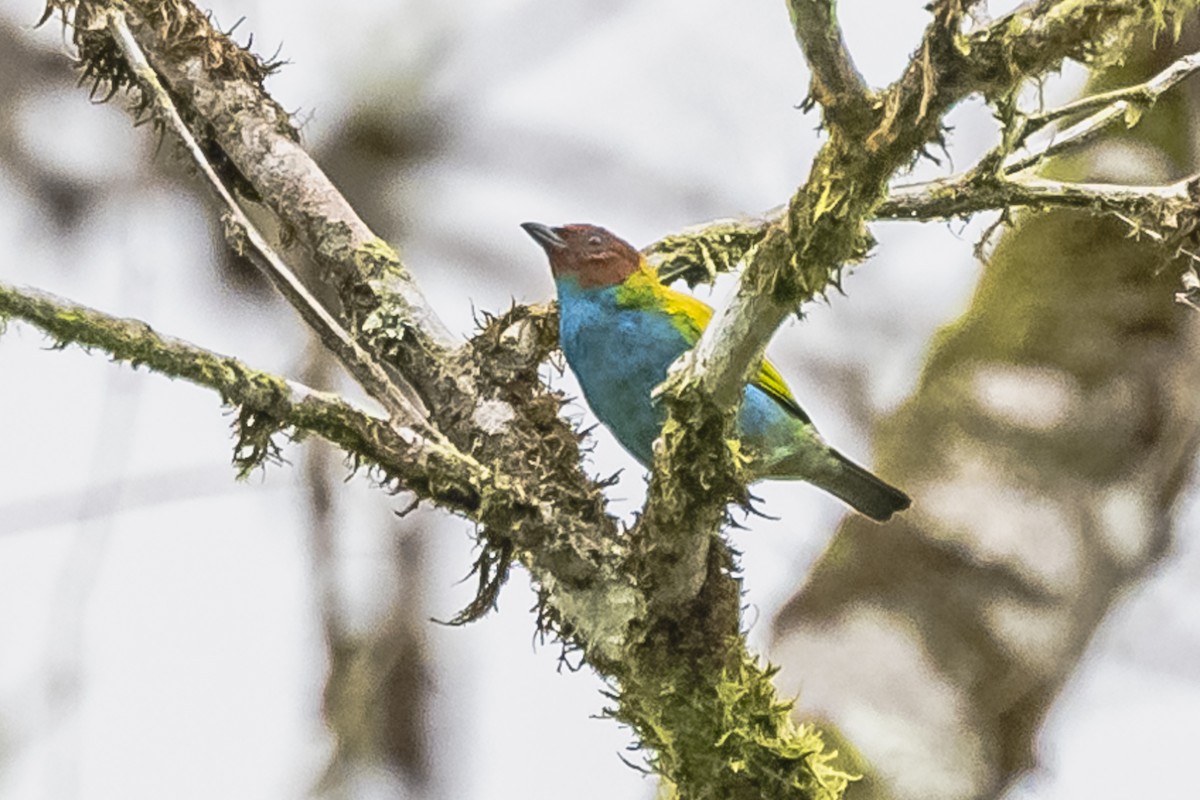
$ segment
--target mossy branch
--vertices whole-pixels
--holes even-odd
[[[922,45],[901,78],[885,92],[877,125],[861,148],[835,128],[815,160],[810,177],[793,198],[784,214],[763,232],[732,306],[717,316],[681,370],[676,385],[695,383],[723,408],[733,404],[750,365],[756,362],[772,333],[796,305],[837,284],[842,268],[865,258],[872,241],[864,226],[887,196],[887,183],[898,170],[918,157],[926,145],[940,141],[942,115],[970,93],[1002,96],[1071,58],[1088,63],[1117,58],[1137,27],[1148,22],[1161,26],[1177,20],[1194,2],[1145,3],[1138,0],[1103,3],[1068,2],[1031,4],[971,34],[958,34],[953,20],[935,18],[928,28]]]
[[[649,501],[639,538],[650,541],[673,537],[681,554],[704,549],[721,522],[720,510],[739,498],[738,460],[728,447],[730,425],[750,368],[761,360],[766,344],[784,319],[802,303],[839,284],[843,268],[864,260],[874,243],[866,226],[887,196],[889,183],[897,172],[918,158],[927,146],[941,143],[944,115],[957,103],[974,92],[992,98],[1011,96],[1019,86],[1072,58],[1089,64],[1116,60],[1140,27],[1174,27],[1184,12],[1197,6],[1194,0],[1147,3],[1137,0],[1096,3],[1066,0],[1029,4],[975,32],[961,33],[964,10],[962,3],[938,3],[921,45],[900,78],[883,92],[871,130],[864,135],[854,129],[831,125],[806,182],[791,199],[785,212],[749,250],[749,259],[731,303],[717,313],[695,347],[673,365],[667,381],[658,389],[669,415],[656,460]],[[828,56],[824,40],[800,38],[810,61]],[[666,530],[657,521],[697,520],[688,533]],[[687,587],[702,586],[703,576],[696,570],[682,582]],[[827,63],[821,73],[837,72],[838,66]]]
[[[969,216],[982,211],[1003,211],[1020,206],[1079,208],[1115,215],[1128,223],[1135,232],[1165,241],[1174,241],[1191,228],[1186,222],[1193,214],[1193,179],[1157,186],[1076,183],[1042,179],[1027,173],[1048,159],[1085,146],[1118,124],[1134,129],[1167,91],[1200,70],[1200,52],[1179,58],[1149,80],[1075,100],[1055,108],[1025,113],[1012,111],[998,145],[982,157],[975,166],[961,174],[927,182],[893,186],[870,215],[875,220],[927,221]],[[772,227],[781,224],[788,208],[781,205],[758,218],[724,219],[704,224],[667,236],[643,250],[665,284],[681,278],[691,285],[714,282],[718,274],[739,269],[753,254]],[[1081,115],[1088,115],[1034,146],[1027,146],[1031,137],[1058,121]]]
[[[71,344],[103,351],[114,360],[193,383],[217,391],[223,403],[238,409],[238,440],[233,461],[243,477],[278,449],[271,441],[277,435],[317,434],[347,451],[358,464],[374,468],[380,481],[473,519],[482,519],[485,493],[494,487],[494,476],[479,463],[422,435],[416,428],[401,426],[354,407],[344,399],[250,367],[236,358],[220,355],[176,338],[158,334],[144,322],[111,316],[40,291],[0,284],[0,318],[20,319],[47,333],[60,348]]]
[[[876,110],[879,98],[872,93],[854,63],[844,41],[835,10],[836,0],[787,0],[794,32],[808,63],[812,76],[810,94],[806,104],[819,104],[823,110],[825,125],[842,128],[850,135],[863,135],[868,129]]]
[[[483,504],[490,511],[481,532],[487,563],[497,565],[472,612],[482,613],[514,557],[529,566],[541,588],[546,618],[564,627],[581,649],[603,655],[622,645],[639,604],[614,562],[619,558],[617,524],[605,513],[602,486],[582,472],[578,433],[557,415],[563,399],[546,391],[536,374],[550,347],[535,330],[539,322],[529,314],[506,314],[465,345],[447,332],[393,248],[374,235],[301,146],[286,113],[265,92],[261,82],[273,68],[235,44],[189,1],[50,0],[49,7],[70,18],[84,76],[114,91],[126,87],[140,90],[139,113],[163,113],[164,103],[154,101],[153,87],[139,81],[135,66],[111,34],[112,12],[121,11],[133,40],[223,182],[235,188],[243,200],[262,203],[275,213],[288,240],[304,248],[335,284],[354,345],[393,368],[416,389],[434,427],[457,449],[488,468],[494,485],[509,487],[527,503],[518,509],[505,502]],[[604,608],[606,613],[576,616],[588,608]]]
[[[227,209],[223,217],[226,241],[241,255],[249,258],[298,312],[302,318],[370,396],[384,406],[393,418],[420,428],[423,436],[440,442],[443,447],[454,448],[438,431],[430,426],[410,387],[400,385],[367,350],[362,347],[300,281],[248,217],[221,179],[183,120],[174,102],[158,78],[128,26],[125,14],[119,10],[109,10],[108,27],[143,91],[143,97],[153,103],[158,118],[175,133],[196,166]]]

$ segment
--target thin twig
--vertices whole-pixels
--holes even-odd
[[[429,423],[424,413],[401,391],[379,363],[361,347],[299,280],[249,219],[217,174],[182,118],[127,24],[123,12],[114,9],[109,12],[109,27],[134,72],[213,189],[226,206],[226,237],[240,254],[249,256],[368,393],[383,405],[395,421],[424,426],[427,435],[441,437]]]
[[[1156,227],[1166,229],[1178,227],[1182,216],[1193,212],[1192,188],[1199,176],[1193,176],[1170,184],[1135,186],[1117,184],[1058,181],[1032,176],[997,176],[989,177],[963,175],[936,181],[895,187],[886,200],[876,208],[875,217],[879,219],[912,220],[946,219],[965,216],[983,211],[1023,206],[1087,208],[1145,219]]]
[[[1090,96],[1049,111],[1026,117],[1017,144],[1022,144],[1026,138],[1051,122],[1076,114],[1098,109],[1096,112],[1055,135],[1045,146],[1023,158],[1003,165],[1002,171],[1009,176],[1034,167],[1047,158],[1079,147],[1093,140],[1101,133],[1116,122],[1124,120],[1129,128],[1137,122],[1128,115],[1138,114],[1152,106],[1162,94],[1196,72],[1200,70],[1200,53],[1193,53],[1179,59],[1148,81],[1132,86]]]

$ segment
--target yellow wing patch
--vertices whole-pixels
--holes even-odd
[[[657,275],[648,265],[643,264],[643,268],[628,277],[618,288],[618,303],[629,308],[642,308],[664,311],[670,316],[674,324],[691,346],[696,343],[713,316],[714,310],[701,300],[666,287],[658,280]],[[769,360],[764,359],[750,382],[804,422],[812,424],[810,418],[800,407],[778,370]]]
[[[789,411],[804,422],[811,424],[811,419],[798,404],[779,372],[769,360],[764,359],[760,365],[758,372],[751,382],[778,402]]]

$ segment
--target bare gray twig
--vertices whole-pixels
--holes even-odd
[[[1004,164],[1002,170],[1005,174],[1012,175],[1037,166],[1048,158],[1085,145],[1117,121],[1124,121],[1127,127],[1135,125],[1144,111],[1155,103],[1161,95],[1200,69],[1200,53],[1193,53],[1179,59],[1148,81],[1128,87],[1089,96],[1052,110],[1032,115],[1017,123],[1022,128],[1014,140],[1017,146],[1024,144],[1028,137],[1050,123],[1077,114],[1095,110],[1092,114],[1053,136],[1045,145],[1025,157]]]

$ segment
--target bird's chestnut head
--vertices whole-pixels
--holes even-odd
[[[641,255],[631,245],[603,228],[588,224],[571,224],[554,228],[538,223],[526,222],[521,227],[546,251],[554,278],[575,276],[583,288],[617,285],[641,267]]]

